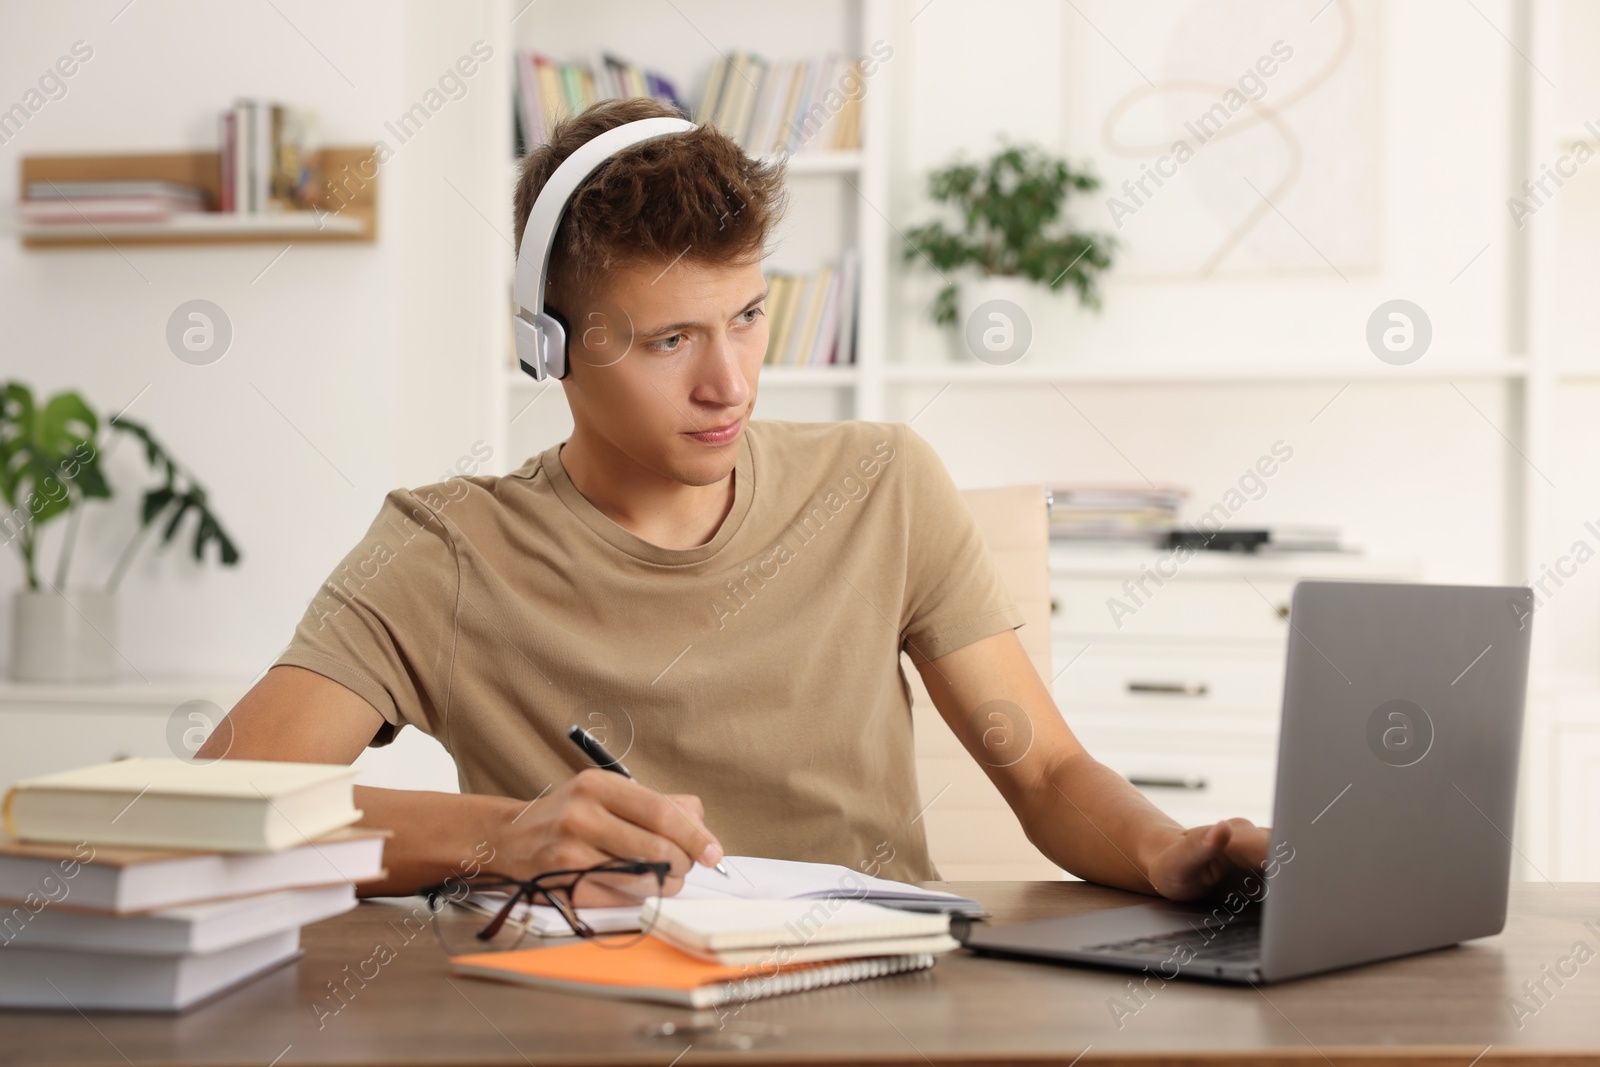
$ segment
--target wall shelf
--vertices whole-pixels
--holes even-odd
[[[377,176],[372,147],[331,147],[312,154],[312,163],[326,179],[317,202],[324,210],[252,214],[211,212],[178,214],[159,222],[90,222],[49,226],[25,224],[20,231],[24,248],[102,247],[108,244],[165,245],[355,241],[372,242],[376,237]],[[167,154],[35,156],[22,159],[22,188],[35,181],[163,180],[201,188],[212,207],[220,202],[221,161],[219,152],[188,152]],[[328,191],[335,176],[343,176],[337,194]]]
[[[1232,384],[1273,384],[1299,382],[1389,382],[1469,380],[1519,380],[1527,374],[1527,363],[1520,359],[1482,359],[1417,363],[1412,366],[1392,366],[1370,359],[1352,364],[1319,362],[1298,365],[1242,365],[1152,364],[1104,362],[1098,365],[1042,362],[995,366],[972,361],[963,363],[889,364],[884,373],[890,385],[967,384],[1002,385],[1039,384],[1155,385],[1203,383]]]
[[[860,151],[819,151],[798,153],[790,156],[787,161],[787,173],[791,176],[818,175],[840,175],[860,172],[864,164],[864,154]]]
[[[809,387],[850,388],[857,384],[859,376],[855,366],[828,366],[815,368],[797,367],[763,367],[760,377],[761,385],[767,387]],[[540,390],[545,386],[517,368],[507,368],[504,373],[508,392],[519,395]]]

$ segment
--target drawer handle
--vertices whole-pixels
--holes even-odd
[[[1204,791],[1207,787],[1207,781],[1202,777],[1155,777],[1135,776],[1128,779],[1131,784],[1139,788],[1150,788],[1177,789],[1189,791]]]
[[[1129,681],[1127,688],[1130,693],[1160,694],[1199,697],[1207,695],[1209,691],[1208,683],[1201,682],[1149,682]]]

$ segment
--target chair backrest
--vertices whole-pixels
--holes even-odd
[[[923,816],[931,856],[942,877],[949,880],[1021,880],[1061,878],[1064,874],[1027,839],[1015,815],[976,761],[955,738],[934,707],[915,668],[907,658],[902,662],[911,681],[917,767],[922,804],[929,805]],[[962,493],[1012,598],[1026,619],[1017,636],[1048,686],[1051,675],[1051,652],[1047,493],[1041,485],[966,490]]]

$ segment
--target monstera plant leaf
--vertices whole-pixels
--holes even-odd
[[[184,479],[175,461],[145,426],[131,420],[121,419],[113,425],[115,430],[131,434],[142,443],[148,464],[162,475],[163,483],[145,492],[141,507],[141,530],[150,529],[158,520],[166,519],[161,534],[161,545],[166,546],[174,540],[185,518],[192,513],[197,517],[191,547],[191,555],[198,562],[203,560],[206,547],[214,543],[217,547],[219,562],[228,567],[239,562],[240,552],[210,508],[206,491],[189,478],[187,486],[180,484]],[[121,568],[113,575],[113,588],[121,573]]]
[[[76,392],[59,392],[39,407],[30,388],[20,382],[9,382],[0,393],[0,490],[10,511],[7,528],[14,531],[24,559],[30,589],[38,587],[35,556],[39,529],[88,499],[108,499],[113,494],[102,473],[97,445],[99,418]]]
[[[88,500],[112,498],[113,493],[102,468],[100,444],[101,420],[79,394],[66,390],[40,404],[30,387],[15,381],[0,386],[0,493],[7,510],[0,518],[0,537],[22,556],[29,590],[40,588],[37,561],[41,528],[64,515],[73,514],[58,561],[56,586],[64,587],[81,509]],[[162,546],[172,543],[188,515],[195,518],[190,554],[201,562],[208,547],[215,544],[219,561],[228,567],[240,561],[240,552],[210,507],[205,489],[194,480],[143,425],[115,416],[106,423],[109,430],[134,436],[142,447],[146,461],[162,480],[144,493],[139,512],[139,528],[115,564],[107,588],[114,591],[145,539],[160,524]]]

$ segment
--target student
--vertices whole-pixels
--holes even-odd
[[[1186,831],[1078,744],[1013,631],[1021,624],[960,496],[932,448],[904,424],[751,421],[768,334],[761,258],[783,205],[782,168],[754,161],[710,126],[628,148],[601,167],[572,199],[552,254],[546,297],[568,323],[573,367],[562,384],[575,422],[571,436],[504,477],[466,476],[388,495],[370,529],[314,597],[286,649],[202,750],[202,755],[346,763],[409,724],[437,738],[455,758],[462,794],[357,787],[364,824],[390,829],[386,881],[364,887],[369,894],[405,893],[481,866],[518,878],[625,858],[671,861],[670,893],[695,861],[713,866],[725,852],[831,862],[900,879],[935,879],[919,816],[908,692],[899,657],[908,652],[945,721],[994,781],[1041,852],[1081,878],[1184,900],[1214,892],[1265,862],[1267,832],[1240,818]],[[515,202],[518,243],[537,192],[575,147],[624,122],[675,113],[653,100],[608,100],[561,124],[525,162]],[[570,725],[598,726],[638,780],[592,768],[564,734]]]

